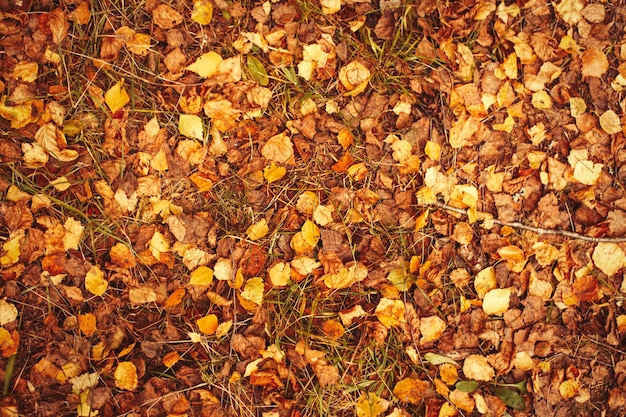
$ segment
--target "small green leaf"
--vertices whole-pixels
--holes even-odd
[[[472,392],[476,390],[479,386],[479,382],[475,381],[460,381],[455,384],[455,386],[459,391],[466,392]]]
[[[515,391],[506,388],[496,387],[494,391],[497,397],[501,399],[506,405],[514,409],[522,411],[527,407],[523,398],[520,394]]]
[[[267,86],[269,83],[269,78],[266,70],[261,61],[251,55],[247,55],[247,65],[250,72],[253,78],[262,86]]]
[[[433,365],[438,365],[446,363],[452,364],[456,366],[461,366],[455,361],[447,357],[442,355],[429,352],[424,355],[424,357],[427,361]]]

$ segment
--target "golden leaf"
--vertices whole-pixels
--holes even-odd
[[[211,22],[213,14],[213,4],[207,1],[203,0],[196,0],[191,14],[191,19],[197,23],[201,25],[207,25]]]
[[[266,236],[269,231],[269,228],[265,219],[261,219],[260,221],[248,227],[246,231],[246,234],[251,241],[256,241]]]
[[[267,160],[281,163],[294,164],[294,154],[293,145],[289,136],[288,137],[285,131],[268,139],[261,149],[261,153]]]
[[[206,266],[200,266],[195,269],[192,273],[190,278],[189,285],[204,286],[210,285],[213,280],[213,270]]]
[[[599,78],[606,73],[609,68],[609,63],[607,58],[605,54],[602,50],[594,48],[588,48],[583,52],[582,59],[582,69],[581,69],[583,77],[597,77]]]
[[[400,300],[393,300],[383,297],[380,301],[375,310],[375,314],[379,321],[387,328],[395,327],[405,322],[405,308],[404,303]]]
[[[165,308],[170,308],[179,305],[182,301],[184,297],[186,294],[186,289],[183,287],[179,287],[170,294],[167,299],[164,305]]]
[[[388,407],[388,402],[377,395],[373,393],[363,393],[359,398],[356,403],[355,410],[357,417],[377,417],[383,413]]]
[[[626,256],[620,246],[615,243],[609,242],[599,242],[593,252],[592,258],[595,266],[608,276],[614,275],[616,273],[626,265]]]
[[[211,51],[200,56],[195,62],[190,65],[186,67],[186,70],[194,72],[203,78],[208,78],[214,75],[218,72],[218,65],[224,60],[218,53]]]
[[[289,284],[291,280],[291,271],[290,264],[283,262],[278,262],[269,269],[268,274],[271,282],[274,287],[283,287]]]
[[[122,79],[112,86],[105,94],[104,98],[107,105],[112,113],[114,113],[121,109],[130,102],[130,98],[127,92],[123,87],[124,80]]]
[[[79,327],[81,331],[85,336],[89,337],[95,332],[97,328],[96,323],[96,316],[92,313],[86,313],[78,315],[78,319]]]
[[[358,61],[352,61],[340,69],[338,76],[339,80],[347,91],[344,95],[357,95],[364,91],[367,85],[371,75],[369,69],[368,69]]]
[[[104,278],[104,273],[97,265],[92,267],[87,273],[85,277],[85,287],[88,291],[97,296],[100,296],[104,294],[108,287],[108,281]]]
[[[393,393],[398,399],[399,401],[416,405],[421,403],[431,390],[431,384],[426,381],[419,380],[412,378],[406,378],[401,380],[394,386]]]
[[[120,362],[114,372],[114,378],[116,387],[120,389],[129,391],[133,391],[137,388],[138,384],[138,379],[136,366],[131,362]]]

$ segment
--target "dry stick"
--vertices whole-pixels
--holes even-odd
[[[626,237],[592,237],[569,231],[549,229],[537,227],[528,226],[518,222],[508,222],[495,219],[489,219],[494,223],[503,226],[508,226],[514,228],[531,231],[540,234],[546,234],[564,236],[573,239],[597,243],[602,242],[608,242],[617,243],[626,242]],[[430,205],[462,215],[467,217],[467,212],[468,211],[437,202]]]

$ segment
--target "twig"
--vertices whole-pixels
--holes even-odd
[[[557,235],[567,237],[573,239],[597,243],[602,242],[606,242],[617,243],[626,242],[626,237],[592,237],[574,232],[562,230],[558,230],[536,227],[525,225],[519,222],[508,222],[496,219],[490,219],[489,221],[502,226],[507,226],[518,229],[531,231],[540,234]],[[454,207],[438,202],[430,205],[439,208],[465,216],[467,216],[467,211],[459,208]]]

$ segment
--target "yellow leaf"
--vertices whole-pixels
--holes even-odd
[[[96,265],[91,268],[87,273],[85,277],[85,287],[88,291],[97,296],[100,296],[104,294],[108,287],[108,282],[104,276],[104,272]]]
[[[30,123],[36,122],[39,117],[32,111],[36,108],[32,103],[24,103],[13,106],[7,106],[4,104],[6,100],[6,96],[3,96],[0,102],[0,116],[11,121],[11,128],[16,129],[20,129]]]
[[[4,266],[15,264],[19,259],[21,251],[21,244],[23,239],[25,235],[25,231],[21,229],[11,233],[8,240],[4,242],[2,246],[4,253],[0,258],[0,264]]]
[[[213,6],[210,2],[202,0],[196,0],[191,14],[191,19],[197,23],[201,25],[207,25],[211,22],[213,13]]]
[[[400,300],[393,300],[386,298],[382,298],[377,306],[375,310],[375,314],[379,321],[387,328],[395,327],[405,322],[405,308],[404,303]]]
[[[577,395],[580,387],[578,382],[574,379],[568,379],[564,381],[559,385],[559,392],[564,399],[572,398]]]
[[[285,176],[287,171],[285,167],[276,165],[273,161],[269,165],[264,168],[263,172],[263,176],[268,183],[272,183],[281,179]]]
[[[136,389],[138,385],[138,379],[136,366],[131,362],[120,362],[117,367],[114,373],[114,378],[116,387],[120,389],[125,390],[132,391]]]
[[[310,251],[316,247],[319,240],[320,234],[318,226],[308,219],[303,225],[300,232],[298,232],[293,236],[291,240],[290,245],[296,252],[300,254],[305,253]]]
[[[241,293],[241,297],[246,300],[250,301],[257,305],[261,305],[263,301],[264,289],[264,283],[262,278],[258,277],[254,277],[246,281],[242,292]]]
[[[435,161],[439,161],[441,156],[441,147],[438,143],[431,141],[427,141],[425,145],[424,151],[427,156],[431,159]]]
[[[216,332],[218,325],[218,317],[214,314],[209,314],[201,318],[196,321],[198,328],[202,333],[208,335],[212,335]]]
[[[522,271],[526,263],[527,259],[525,254],[523,250],[516,246],[512,245],[508,245],[498,249],[498,254],[503,260],[507,261],[507,265],[511,271],[518,273]]]
[[[233,320],[229,320],[219,324],[216,330],[215,335],[217,338],[221,338],[227,335],[233,324]]]
[[[189,285],[202,286],[210,285],[213,280],[213,270],[206,266],[200,266],[195,269],[192,273],[190,278]]]
[[[571,25],[575,25],[581,20],[582,16],[581,12],[585,6],[585,3],[581,0],[563,0],[558,4],[556,5],[555,9],[560,17],[567,23]]]
[[[151,44],[151,39],[149,35],[145,34],[136,33],[125,43],[128,50],[134,54],[141,56],[146,56],[150,50]]]
[[[322,277],[325,285],[329,288],[334,289],[342,289],[347,288],[358,282],[360,282],[366,278],[368,274],[367,268],[361,262],[356,262],[340,268],[336,273],[330,273],[326,274]]]
[[[450,363],[444,363],[439,366],[439,370],[441,379],[448,385],[453,385],[457,382],[458,378],[458,373],[457,369],[455,365]]]
[[[419,380],[412,378],[406,378],[401,380],[394,386],[393,393],[398,399],[399,401],[416,405],[421,403],[425,397],[431,390],[431,384],[426,381]]]
[[[178,128],[180,133],[184,136],[202,141],[204,140],[204,128],[202,120],[199,116],[195,115],[180,114],[179,119],[179,123]]]
[[[588,185],[594,185],[599,178],[603,170],[604,164],[599,163],[595,163],[589,160],[580,160],[575,163],[573,175],[572,178],[583,184]]]
[[[496,288],[497,284],[496,278],[495,271],[494,267],[490,266],[480,271],[476,276],[474,282],[474,286],[479,299],[482,299],[487,292],[492,289]]]
[[[271,267],[268,272],[269,277],[271,282],[274,287],[283,287],[289,284],[291,280],[291,271],[290,264],[283,262],[278,262]]]
[[[401,267],[390,271],[387,277],[391,284],[395,286],[399,291],[406,291],[414,284],[415,280],[412,274],[407,271],[406,267]]]
[[[222,57],[215,52],[211,51],[200,56],[195,62],[190,65],[186,67],[186,70],[194,72],[203,78],[208,78],[216,74],[218,69],[218,65],[223,61]]]
[[[13,75],[14,79],[18,80],[20,79],[25,82],[28,83],[34,82],[37,78],[38,72],[38,64],[33,62],[21,62],[16,64],[13,71]]]
[[[380,398],[379,396],[373,393],[363,393],[357,401],[355,409],[357,417],[377,417],[383,413],[388,407],[385,400]]]
[[[111,112],[114,113],[121,109],[130,102],[130,98],[127,92],[123,87],[124,80],[122,79],[110,88],[105,94],[105,101]]]
[[[84,229],[80,221],[78,221],[71,217],[69,217],[64,224],[65,233],[63,237],[64,250],[78,250],[78,246]]]
[[[503,313],[507,311],[509,307],[510,297],[512,290],[511,288],[507,288],[503,289],[496,288],[491,290],[486,293],[483,299],[482,307],[486,315],[498,315]]]
[[[552,100],[549,95],[545,90],[541,90],[536,92],[532,94],[532,98],[531,101],[534,107],[538,109],[548,109],[552,108]]]
[[[261,219],[260,221],[248,227],[246,231],[246,234],[250,240],[255,241],[260,239],[266,236],[269,231],[269,228],[265,219]]]
[[[345,329],[342,324],[338,321],[334,320],[327,320],[322,323],[321,328],[325,335],[331,340],[337,340],[341,338],[345,333]]]
[[[4,325],[13,321],[17,319],[18,311],[14,304],[7,302],[6,299],[0,299],[0,326],[4,326]]]
[[[581,116],[586,112],[587,108],[586,101],[582,98],[576,97],[572,97],[569,102],[570,106],[570,112],[572,116],[572,117],[576,118]]]

